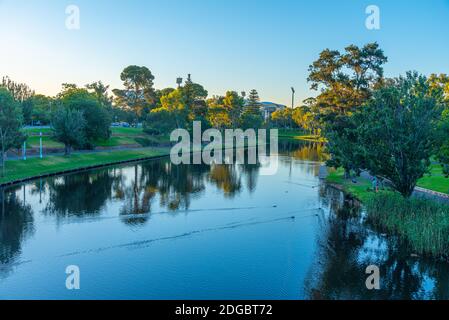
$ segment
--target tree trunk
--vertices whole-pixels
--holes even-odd
[[[3,149],[3,147],[1,151],[0,149],[0,160],[1,172],[1,176],[4,177],[5,175],[5,161],[4,157],[5,159],[5,154]]]
[[[350,171],[350,170],[345,168],[344,171],[345,169],[344,175],[344,179],[350,179],[351,176]]]
[[[5,164],[6,166],[5,159],[5,148],[4,135],[3,130],[0,130],[1,147],[0,154],[0,160],[1,170],[1,175],[2,177],[5,176]]]
[[[69,145],[65,145],[65,155],[68,156],[70,155],[71,151],[71,146]]]

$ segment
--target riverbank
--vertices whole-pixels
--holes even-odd
[[[292,130],[280,129],[278,133],[279,138],[284,139],[290,139],[306,141],[311,142],[323,143],[327,141],[322,137],[318,135],[309,134],[302,132],[304,131],[296,130]]]
[[[169,155],[169,148],[159,147],[161,148],[151,148],[128,150],[109,151],[105,152],[83,153],[75,153],[69,156],[48,156],[42,159],[37,157],[27,159],[26,161],[16,160],[6,161],[6,172],[4,177],[0,177],[0,186],[8,185],[43,177],[54,175],[95,168],[128,162],[147,160]]]
[[[0,187],[19,183],[45,177],[103,167],[113,165],[131,162],[135,162],[154,159],[170,155],[170,147],[159,146],[161,147],[125,149],[111,149],[104,151],[83,151],[72,153],[70,156],[60,155],[47,156],[41,159],[37,156],[30,157],[25,160],[10,160],[6,161],[6,169],[5,176],[0,176]],[[200,151],[194,148],[192,152]],[[246,144],[244,148],[249,148]]]
[[[345,179],[343,170],[334,170],[329,172],[325,178],[328,184],[360,200],[366,211],[367,222],[383,233],[396,236],[408,243],[410,248],[410,254],[415,254],[447,259],[449,250],[449,204],[437,200],[444,200],[446,196],[423,188],[417,190],[414,197],[407,200],[387,186],[376,194],[372,189],[371,181],[366,176],[358,177],[355,184],[352,180]],[[417,191],[429,195],[433,194],[434,198],[425,198],[421,196],[416,196]],[[426,183],[430,178],[423,177]]]
[[[430,169],[430,172],[418,181],[415,191],[416,193],[420,193],[437,198],[449,199],[449,179],[444,176],[441,166],[438,164],[433,164]],[[369,198],[373,193],[370,179],[365,175],[356,178],[357,183],[355,183],[351,180],[345,179],[343,169],[338,170],[329,170],[326,180],[330,183],[338,185],[347,192],[351,194],[363,202],[365,200]]]

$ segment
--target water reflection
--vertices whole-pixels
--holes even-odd
[[[107,200],[111,199],[112,193],[111,187],[117,178],[109,169],[103,169],[93,172],[85,172],[78,174],[73,174],[45,180],[43,188],[45,193],[49,193],[49,199],[44,210],[44,214],[54,215],[58,218],[63,218],[69,216],[75,216],[98,215],[104,206]]]
[[[197,230],[214,230],[224,224],[227,230],[237,221],[239,225],[261,221],[281,221],[293,211],[321,207],[323,214],[307,218],[286,224],[272,240],[260,246],[260,233],[253,234],[251,239],[245,237],[252,229],[245,229],[237,239],[247,245],[255,241],[250,252],[255,261],[247,261],[249,255],[241,259],[247,263],[235,271],[253,270],[242,280],[246,281],[259,271],[260,278],[255,280],[256,284],[271,283],[294,284],[298,286],[290,291],[268,285],[266,298],[279,297],[272,292],[281,292],[283,298],[333,299],[449,299],[449,265],[445,262],[411,257],[406,242],[377,233],[364,223],[360,205],[340,192],[324,185],[316,188],[319,163],[327,158],[322,144],[286,140],[280,142],[280,173],[275,177],[260,177],[260,165],[202,165],[174,166],[166,159],[116,167],[39,180],[32,183],[0,190],[0,280],[10,278],[20,270],[15,267],[28,259],[45,256],[48,242],[62,238],[75,249],[88,252],[96,242],[79,236],[85,231],[76,222],[108,220],[119,223],[100,224],[89,232],[91,236],[99,235],[97,240],[104,246],[135,240],[132,233],[141,229],[145,240],[150,235],[167,236],[160,229],[150,227],[155,224],[155,216],[176,217],[188,212],[198,202],[209,207],[216,205],[233,208],[255,205],[248,200],[254,196],[264,205],[251,215],[246,211],[238,212],[236,221],[232,221],[204,210],[205,215],[196,215],[189,220]],[[379,265],[381,272],[381,291],[368,291],[365,285],[367,265]],[[276,247],[273,239],[281,239],[290,232],[287,259],[278,262],[266,257],[280,255],[283,247]],[[168,237],[186,234],[185,219],[180,223]],[[312,252],[306,261],[295,260],[295,252],[301,256],[306,247]],[[191,258],[167,262],[158,272],[186,260],[191,265]],[[222,272],[236,267],[232,259],[229,265],[224,264]],[[274,200],[282,209],[277,217],[273,204]],[[272,264],[269,274],[261,272],[262,264],[268,267]],[[126,252],[124,258],[135,259],[139,256]],[[227,255],[237,259],[238,251],[230,251]],[[33,247],[34,241],[40,230],[40,242]],[[224,250],[233,246],[226,237]],[[172,277],[181,271],[172,269],[168,274]],[[51,231],[53,225],[61,229],[60,233]],[[272,228],[263,231],[263,236],[269,236]],[[226,258],[223,254],[212,266]],[[190,277],[195,277],[195,270],[190,270]],[[197,259],[208,259],[198,253]],[[301,243],[295,247],[293,243],[299,239]],[[256,250],[261,247],[262,251],[258,257]],[[252,290],[264,290],[253,285]],[[284,271],[289,278],[281,278]],[[173,280],[177,288],[180,280]],[[53,252],[61,253],[56,246]],[[158,251],[157,262],[162,254]]]
[[[321,191],[322,201],[329,204],[333,213],[326,217],[321,223],[322,232],[318,233],[316,260],[310,270],[306,283],[307,299],[390,299],[404,300],[417,299],[447,299],[449,295],[449,266],[446,262],[429,259],[417,259],[411,256],[407,244],[394,237],[389,237],[373,232],[362,220],[360,213],[361,208],[352,200],[333,188],[324,186]],[[365,283],[368,276],[365,272],[368,265],[375,265],[380,268],[381,290],[367,290]]]
[[[20,255],[22,243],[32,236],[34,232],[34,223],[33,213],[30,205],[25,204],[19,197],[18,194],[22,189],[19,185],[5,192],[5,190],[0,190],[0,271],[0,277],[5,277],[11,271],[11,267],[6,267],[13,265]]]

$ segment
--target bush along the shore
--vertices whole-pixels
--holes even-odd
[[[400,194],[386,193],[380,193],[372,196],[364,203],[366,209],[368,222],[381,229],[389,233],[397,234],[402,239],[408,242],[412,250],[417,254],[445,258],[449,258],[449,205],[437,202],[432,200],[419,198],[404,198]]]

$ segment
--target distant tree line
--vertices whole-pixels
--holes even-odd
[[[308,80],[317,95],[305,100],[301,106],[294,109],[286,108],[275,111],[268,120],[264,118],[258,93],[254,88],[247,97],[234,91],[228,91],[222,96],[208,97],[208,91],[200,84],[194,83],[190,77],[176,88],[155,89],[153,73],[146,66],[127,66],[121,74],[122,88],[112,90],[100,81],[80,88],[73,84],[64,84],[60,93],[55,98],[36,94],[26,85],[17,83],[7,77],[3,78],[0,87],[0,165],[4,166],[5,153],[12,148],[18,148],[26,138],[21,129],[22,125],[37,124],[51,125],[55,139],[64,143],[67,155],[74,148],[93,148],[97,140],[110,138],[112,122],[126,122],[132,125],[141,123],[145,132],[152,135],[166,135],[176,128],[191,129],[193,121],[200,121],[204,129],[250,128],[271,127],[300,129],[308,133],[325,137],[330,158],[327,165],[344,168],[347,177],[365,170],[375,176],[388,179],[397,190],[407,197],[411,194],[417,182],[428,170],[431,157],[440,162],[445,174],[449,176],[449,77],[444,74],[426,77],[413,71],[396,78],[384,78],[383,67],[388,60],[377,43],[369,43],[362,47],[350,45],[343,52],[327,49],[322,51],[317,60],[310,65]]]

